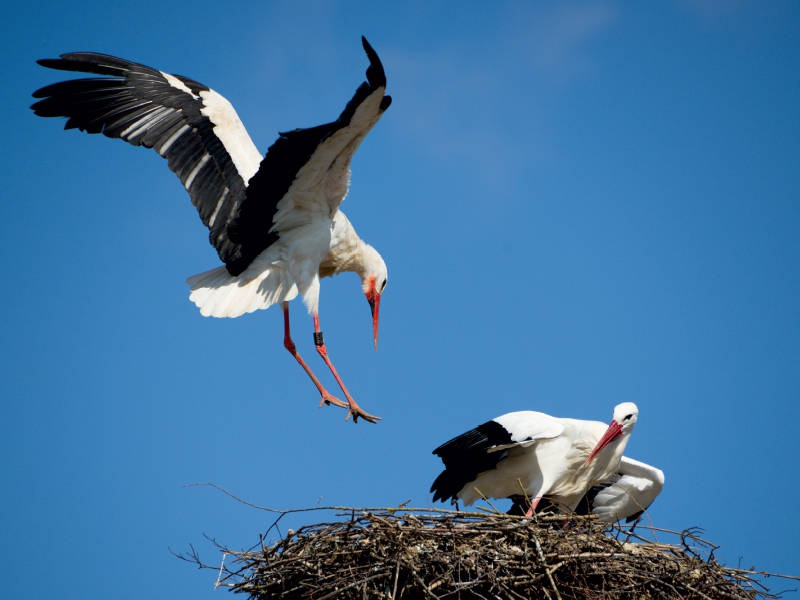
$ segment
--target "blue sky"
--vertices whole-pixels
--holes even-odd
[[[426,506],[430,483],[442,467],[430,450],[467,429],[508,411],[525,409],[608,422],[615,404],[634,400],[641,414],[627,454],[664,469],[668,483],[649,514],[656,525],[669,528],[704,527],[726,562],[800,575],[798,501],[800,356],[800,207],[800,9],[795,3],[750,1],[417,3],[89,2],[13,3],[3,6],[2,197],[5,247],[0,302],[0,451],[4,592],[9,598],[212,597],[214,576],[178,562],[169,552],[195,545],[210,563],[219,560],[203,533],[238,548],[253,544],[272,519],[209,489],[182,486],[209,480],[257,504],[285,508],[326,504]],[[341,409],[318,409],[315,390],[282,346],[282,320],[275,308],[232,320],[204,319],[189,301],[185,278],[218,265],[216,255],[181,183],[154,152],[70,130],[28,111],[34,89],[69,76],[36,66],[35,60],[82,49],[110,54],[197,79],[230,99],[262,153],[282,131],[335,119],[364,76],[363,33],[382,58],[394,104],[363,144],[353,163],[353,185],[343,208],[364,239],[378,247],[391,275],[381,307],[381,350],[373,354],[369,308],[354,274],[322,282],[321,319],[331,356],[358,402],[384,419],[377,425],[344,423]],[[331,389],[335,384],[312,349],[312,321],[295,302],[292,328],[300,350]]]

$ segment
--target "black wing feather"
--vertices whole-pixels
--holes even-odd
[[[507,451],[487,452],[493,447],[512,443],[511,434],[501,425],[494,421],[490,421],[449,441],[435,449],[433,453],[441,458],[446,467],[432,484],[430,491],[434,493],[433,501],[455,501],[458,493],[466,484],[476,479],[479,474],[494,468],[507,455]]]
[[[76,128],[89,133],[102,133],[108,137],[122,139],[133,145],[154,148],[167,159],[169,167],[185,185],[190,175],[196,172],[188,191],[204,223],[210,230],[210,241],[225,264],[235,263],[241,256],[240,249],[228,240],[226,226],[244,199],[246,187],[224,146],[213,131],[214,124],[200,112],[204,106],[202,100],[172,86],[159,71],[137,63],[102,54],[81,52],[61,55],[61,59],[44,59],[36,62],[48,68],[110,76],[105,78],[74,79],[49,85],[34,92],[33,98],[43,98],[31,107],[37,115],[45,117],[68,117],[65,129]],[[209,88],[189,78],[175,76],[196,95]],[[215,211],[220,219],[210,220]],[[217,204],[224,195],[224,201],[218,209]]]

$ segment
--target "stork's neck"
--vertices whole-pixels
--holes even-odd
[[[378,253],[358,236],[353,227],[345,215],[340,211],[334,216],[330,249],[328,254],[320,265],[320,275],[324,277],[346,271],[358,273],[362,275],[376,269],[383,262]]]
[[[624,433],[615,440],[608,444],[593,460],[599,469],[597,473],[600,479],[605,479],[615,472],[623,455],[632,432],[632,428]]]

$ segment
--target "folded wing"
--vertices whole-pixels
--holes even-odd
[[[583,512],[589,512],[610,523],[623,519],[629,522],[636,520],[652,503],[662,490],[665,479],[662,471],[644,463],[623,456],[616,474],[607,481],[592,487],[578,506],[584,508]]]
[[[528,447],[540,440],[558,437],[563,433],[564,427],[560,420],[545,414],[533,411],[520,411],[507,414],[490,421],[447,442],[432,452],[441,458],[445,465],[445,469],[435,480],[430,491],[434,493],[434,501],[455,500],[459,491],[468,483],[475,480],[481,473],[495,468],[500,461],[507,457],[509,449],[516,446]]]

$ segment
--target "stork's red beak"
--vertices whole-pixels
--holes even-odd
[[[599,441],[587,459],[586,464],[587,465],[610,443],[618,437],[622,435],[622,426],[615,421],[617,420],[612,420],[612,421],[608,428]]]
[[[378,348],[379,311],[381,295],[376,291],[375,287],[374,278],[370,283],[370,288],[366,295],[366,296],[371,308],[373,322],[374,348],[376,352]]]

